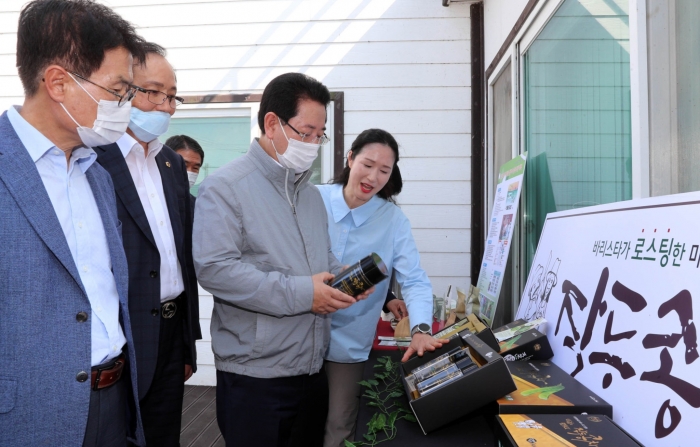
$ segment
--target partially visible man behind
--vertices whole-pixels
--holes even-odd
[[[325,135],[326,108],[331,96],[323,84],[303,74],[287,73],[272,80],[263,92],[258,120],[263,136],[253,141],[247,153],[208,176],[200,186],[193,235],[194,259],[200,285],[214,295],[215,300],[211,329],[217,376],[217,421],[228,446],[322,446],[328,399],[328,383],[322,363],[329,342],[330,322],[328,314],[351,305],[357,300],[324,284],[342,268],[330,249],[325,207],[318,190],[309,183],[310,169],[320,147],[328,141]]]
[[[165,50],[156,44],[145,43],[146,58],[135,58],[133,85],[136,89],[128,131],[114,144],[96,147],[98,161],[111,175],[117,195],[118,216],[123,225],[122,231],[129,272],[129,309],[133,325],[136,356],[138,364],[138,383],[141,413],[148,446],[165,447],[179,446],[184,383],[196,369],[196,339],[201,338],[198,313],[198,292],[191,252],[192,220],[188,182],[183,159],[157,138],[167,131],[171,117],[182,100],[177,94],[176,78],[173,68],[165,58]]]
[[[21,446],[126,446],[128,433],[139,445],[144,443],[137,404],[136,367],[127,302],[127,269],[116,211],[115,196],[109,175],[97,163],[93,146],[114,142],[123,134],[129,121],[133,57],[141,56],[143,42],[130,24],[106,7],[87,0],[36,0],[25,6],[19,15],[17,63],[25,94],[24,106],[13,106],[0,116],[0,363],[0,443]]]
[[[203,163],[204,157],[204,152],[200,144],[194,139],[186,135],[174,135],[166,140],[165,145],[172,149],[182,156],[185,163],[190,189],[194,186]],[[192,208],[193,212],[196,198],[191,195]]]

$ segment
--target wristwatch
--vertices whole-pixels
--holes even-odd
[[[429,335],[433,335],[431,333],[431,328],[428,324],[424,323],[422,323],[413,327],[411,331],[411,336],[415,335],[417,333],[421,333]]]

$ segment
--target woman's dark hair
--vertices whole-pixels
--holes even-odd
[[[165,145],[169,147],[174,151],[183,150],[191,150],[200,155],[202,164],[204,160],[204,152],[201,146],[197,141],[190,137],[186,135],[174,135],[166,140]]]
[[[300,73],[285,73],[273,79],[265,88],[262,95],[258,117],[258,123],[262,134],[265,134],[264,121],[265,115],[269,112],[273,112],[282,120],[286,122],[298,114],[298,105],[301,100],[311,100],[320,103],[326,108],[330,102],[330,94],[326,86],[317,80],[307,75]]]
[[[68,70],[89,78],[103,63],[106,51],[120,47],[124,48],[131,53],[135,60],[144,60],[144,39],[137,34],[133,26],[108,7],[90,0],[34,0],[26,5],[21,11],[18,22],[16,63],[26,96],[31,97],[37,92],[43,70],[51,64],[58,64]]]
[[[399,156],[398,144],[392,135],[387,131],[380,129],[367,129],[359,134],[353,142],[350,151],[350,158],[354,159],[368,144],[377,143],[390,147],[394,153],[395,159],[391,174],[389,179],[385,186],[376,194],[387,201],[395,202],[393,198],[401,192],[403,183],[400,171],[398,166]],[[350,170],[347,160],[345,166],[342,172],[330,182],[334,184],[342,184],[343,188],[347,186],[350,174]]]

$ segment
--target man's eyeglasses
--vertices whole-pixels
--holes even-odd
[[[324,145],[328,143],[330,139],[325,133],[320,137],[310,134],[306,134],[302,133],[295,129],[292,125],[285,121],[283,121],[285,125],[289,126],[292,130],[300,136],[302,142],[306,142],[314,144]]]
[[[184,103],[184,99],[181,97],[172,95],[168,95],[162,92],[154,90],[149,90],[132,84],[131,87],[135,88],[134,89],[147,95],[148,101],[156,105],[162,105],[167,100],[169,103],[170,107],[174,109]]]
[[[96,86],[110,93],[118,98],[118,106],[120,107],[127,102],[132,100],[135,95],[136,91],[135,86],[128,86],[126,91],[124,94],[120,94],[110,89],[104,87],[74,72],[68,72],[84,81]]]

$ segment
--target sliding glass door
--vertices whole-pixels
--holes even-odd
[[[630,119],[630,70],[628,0],[565,0],[523,54],[523,124],[524,149],[529,153],[523,195],[523,241],[521,258],[524,262],[523,274],[527,277],[547,213],[631,199],[632,193]],[[572,238],[577,236],[572,228]]]

